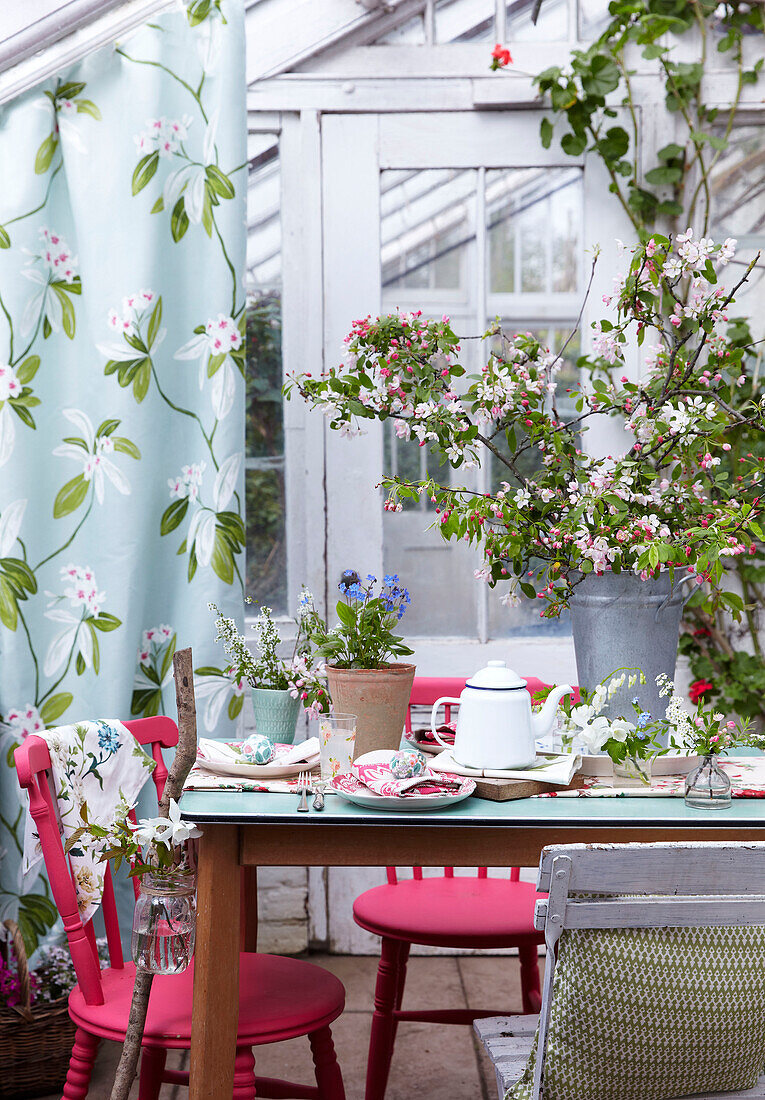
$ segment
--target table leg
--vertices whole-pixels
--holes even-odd
[[[189,1100],[232,1100],[238,1018],[240,877],[239,860],[239,829],[232,825],[205,825],[199,847],[198,874],[198,904],[191,1042]]]

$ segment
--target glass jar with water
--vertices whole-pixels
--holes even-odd
[[[177,871],[155,871],[143,873],[134,912],[131,945],[132,958],[138,969],[159,974],[179,974],[188,967],[194,952],[196,918],[195,877],[190,872]]]

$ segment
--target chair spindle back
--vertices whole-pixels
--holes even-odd
[[[52,784],[50,755],[47,744],[41,736],[31,735],[14,751],[18,782],[28,792],[30,812],[34,820],[53,897],[62,919],[78,981],[87,1004],[104,1004],[95,934],[91,919],[85,924],[81,919],[71,866],[64,850],[60,817]],[[168,773],[162,754],[162,747],[174,747],[178,740],[177,726],[170,717],[158,716],[124,723],[139,743],[150,748],[156,765],[153,775],[158,801],[162,794]],[[107,862],[105,869],[102,909],[111,966],[120,970],[124,965],[111,869]],[[134,890],[139,885],[134,879]]]

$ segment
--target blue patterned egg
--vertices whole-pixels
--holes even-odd
[[[426,758],[420,751],[401,750],[394,753],[390,759],[390,770],[396,778],[403,779],[420,777],[424,772],[426,767]]]
[[[274,747],[269,738],[263,735],[253,734],[248,737],[241,745],[241,753],[246,759],[248,763],[259,765],[267,764],[272,760],[274,753]]]

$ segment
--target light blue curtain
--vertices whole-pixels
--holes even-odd
[[[195,0],[0,109],[0,715],[2,719],[0,778],[0,916],[20,917],[27,933],[47,918],[45,903],[27,896],[30,889],[44,896],[46,883],[22,883],[19,878],[20,798],[11,765],[14,746],[36,728],[103,716],[127,717],[175,711],[171,656],[176,647],[194,646],[199,711],[206,731],[226,735],[241,711],[242,693],[223,676],[208,601],[238,618],[242,611],[244,392],[246,128],[243,13],[241,0]]]

